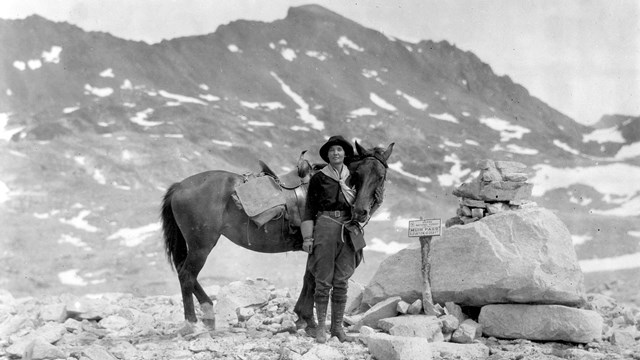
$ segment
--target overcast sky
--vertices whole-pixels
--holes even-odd
[[[535,96],[581,123],[594,123],[604,114],[620,114],[640,116],[640,0],[630,0],[427,0],[201,0],[0,0],[0,18],[20,18],[36,13],[54,21],[67,21],[88,30],[105,31],[122,38],[157,42],[163,39],[214,32],[218,26],[239,19],[269,21],[284,18],[289,7],[313,3],[322,5],[365,26],[406,41],[447,40],[462,49],[472,51],[501,75],[509,75],[514,81],[523,85]]]

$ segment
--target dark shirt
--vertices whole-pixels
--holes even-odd
[[[316,220],[318,212],[325,211],[334,211],[339,210],[346,211],[350,211],[351,207],[346,200],[338,182],[321,172],[317,172],[310,180],[307,195],[305,212],[302,220]],[[350,185],[351,175],[346,180],[347,185]]]

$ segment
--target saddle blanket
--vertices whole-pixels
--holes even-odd
[[[259,176],[245,183],[238,185],[235,190],[237,196],[244,210],[249,217],[253,217],[275,207],[285,205],[286,199],[280,187],[271,176]]]

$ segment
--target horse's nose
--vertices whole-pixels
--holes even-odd
[[[365,222],[367,218],[368,214],[368,210],[364,209],[357,209],[355,210],[356,220],[359,222]]]

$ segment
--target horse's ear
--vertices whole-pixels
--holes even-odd
[[[393,150],[395,143],[391,143],[388,147],[384,152],[382,155],[384,159],[385,163],[387,161],[391,154]]]
[[[355,144],[358,155],[363,156],[368,154],[366,149],[361,146],[356,140],[355,143]]]

